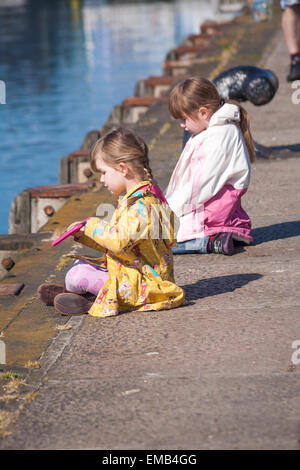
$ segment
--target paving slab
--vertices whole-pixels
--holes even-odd
[[[226,376],[201,373],[200,375],[173,377],[144,375],[134,379],[130,376],[115,378],[80,379],[65,382],[50,380],[44,386],[44,393],[32,403],[30,414],[26,413],[27,422],[26,429],[7,449],[122,449],[298,449],[297,435],[299,424],[295,414],[299,406],[299,389],[297,377],[293,374],[269,375],[244,375]],[[40,419],[47,416],[47,420]]]

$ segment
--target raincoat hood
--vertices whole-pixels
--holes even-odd
[[[234,122],[239,122],[240,120],[240,110],[238,106],[230,103],[225,103],[222,107],[217,110],[212,116],[209,123],[209,127],[217,125],[223,125],[227,123]]]

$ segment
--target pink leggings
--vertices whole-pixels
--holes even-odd
[[[102,287],[106,282],[108,280],[109,276],[108,272],[99,267],[93,265],[81,260],[77,260],[74,264],[72,268],[67,272],[65,279],[66,290],[73,293],[82,294],[89,292],[95,295],[97,295]]]

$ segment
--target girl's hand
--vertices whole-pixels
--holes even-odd
[[[84,227],[81,227],[78,231],[73,234],[73,236],[75,241],[79,241],[80,237],[83,235],[84,231]],[[81,223],[81,221],[79,221],[72,223],[67,229],[67,231],[71,230],[72,228]]]
[[[72,228],[81,223],[81,221],[76,221],[78,222],[75,222],[69,225],[69,226],[66,230],[66,231],[70,231]]]
[[[81,236],[84,234],[84,228],[83,226],[80,230],[74,233],[74,241],[80,241]]]

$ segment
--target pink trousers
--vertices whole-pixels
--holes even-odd
[[[77,260],[72,267],[67,273],[65,279],[66,290],[75,293],[79,294],[83,294],[87,292],[97,295],[101,288],[105,284],[109,277],[108,271],[104,269],[81,260]]]

